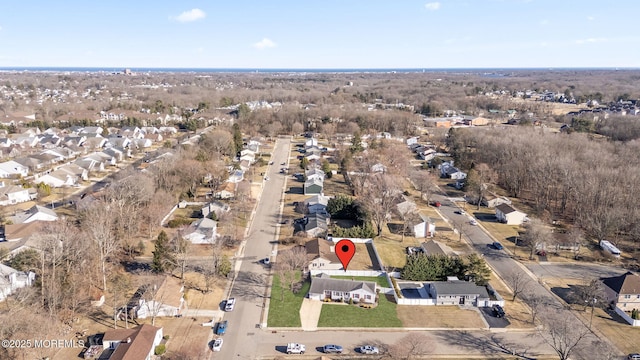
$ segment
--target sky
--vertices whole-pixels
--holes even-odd
[[[636,26],[640,12],[640,1],[636,0],[358,0],[186,0],[176,1],[158,0],[60,1],[42,0],[16,1],[4,0],[0,6],[0,67],[34,67],[181,68],[329,69],[352,68],[495,68],[640,67],[640,34]]]

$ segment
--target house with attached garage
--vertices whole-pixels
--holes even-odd
[[[330,197],[322,195],[323,194],[318,194],[304,200],[304,204],[306,205],[307,211],[310,214],[321,214],[327,216],[329,215],[327,211],[328,199],[329,201]]]
[[[13,224],[17,224],[28,223],[38,221],[57,221],[58,217],[57,213],[53,210],[39,205],[35,205],[30,208],[24,211],[16,213],[15,215],[11,217]]]
[[[207,218],[202,218],[193,222],[185,231],[183,235],[184,239],[189,241],[194,244],[213,244],[217,237],[217,222],[211,219]]]
[[[322,179],[317,177],[315,177],[311,179],[307,179],[304,184],[304,195],[318,194],[322,194],[323,192],[323,188],[324,184]]]
[[[146,284],[139,288],[131,302],[132,303],[137,302],[135,309],[135,316],[142,319],[155,316],[164,317],[173,317],[181,314],[186,307],[186,302],[184,298],[184,287],[179,280],[167,275],[160,281],[156,281]]]
[[[522,225],[525,221],[528,215],[524,213],[517,210],[512,206],[503,202],[502,204],[496,206],[496,219],[500,222],[510,225]]]
[[[309,214],[303,218],[297,219],[294,223],[294,231],[295,233],[303,231],[309,236],[316,237],[321,237],[325,236],[328,232],[328,220],[327,216],[317,213]]]
[[[358,302],[372,304],[376,302],[376,297],[377,285],[375,282],[363,281],[357,281],[338,279],[332,279],[328,274],[321,274],[311,278],[311,284],[308,297],[313,300],[326,301],[324,300],[339,301],[349,301],[351,298],[354,302]]]
[[[433,298],[436,305],[468,305],[480,307],[485,307],[490,305],[490,297],[486,288],[481,286],[479,286],[472,282],[464,281],[460,280],[455,277],[451,277],[446,281],[437,281],[429,283],[430,296]]]
[[[413,236],[417,238],[422,238],[431,237],[435,236],[436,228],[434,220],[423,214],[419,213],[416,221],[410,223],[409,229]]]
[[[28,286],[32,286],[35,282],[35,273],[31,271],[25,272],[20,271],[0,263],[0,301],[4,301],[6,298],[17,290]]]

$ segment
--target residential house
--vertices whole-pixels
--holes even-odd
[[[44,175],[36,176],[34,182],[38,184],[43,183],[53,188],[58,188],[67,186],[74,186],[77,182],[77,177],[63,170],[58,169]]]
[[[143,138],[139,139],[133,139],[132,142],[131,146],[134,146],[139,149],[148,148],[152,146],[153,145],[153,141],[150,139],[146,138]]]
[[[107,360],[147,360],[156,359],[154,354],[156,346],[160,344],[163,338],[163,328],[154,326],[147,324],[143,324],[131,329],[110,329],[105,332],[102,341],[103,349],[113,351]],[[104,357],[100,356],[101,360]]]
[[[466,173],[461,171],[448,162],[447,162],[440,164],[441,176],[441,177],[448,178],[454,180],[461,180],[466,178],[467,174]]]
[[[485,287],[479,286],[472,282],[464,281],[452,277],[447,281],[436,281],[430,283],[430,294],[436,305],[468,305],[480,307],[485,307],[489,306],[490,297]]]
[[[105,143],[105,147],[108,148],[122,148],[122,149],[131,147],[131,139],[123,137],[115,136],[111,136],[107,138],[107,142]]]
[[[304,184],[304,194],[306,195],[317,194],[323,194],[323,180],[319,178],[315,177],[311,179],[307,179]]]
[[[99,157],[98,159],[90,157],[84,157],[78,159],[74,161],[74,165],[75,164],[86,170],[90,173],[97,172],[101,172],[105,170],[105,163]]]
[[[18,157],[20,158],[15,158],[15,161],[23,165],[23,166],[28,168],[30,172],[36,174],[40,173],[46,169],[46,165],[39,159],[32,157]]]
[[[137,298],[132,300],[137,300],[137,304],[135,308],[135,316],[142,319],[155,316],[160,317],[173,317],[181,314],[186,307],[186,302],[184,298],[184,287],[179,280],[170,276],[165,276],[161,282],[147,284],[140,288],[136,294]]]
[[[328,231],[328,220],[327,216],[317,213],[309,214],[305,217],[301,219],[296,220],[294,224],[294,232],[304,231],[308,236],[319,237],[326,235]]]
[[[481,205],[485,206],[489,208],[494,208],[501,204],[506,204],[511,205],[511,200],[506,197],[502,196],[498,196],[497,194],[490,192],[484,195],[482,200]]]
[[[528,215],[524,213],[517,210],[509,204],[504,203],[496,206],[496,216],[497,220],[503,223],[510,225],[520,225],[524,222]]]
[[[322,180],[320,181],[324,181],[326,175],[325,172],[318,168],[314,167],[310,169],[305,171],[305,177],[307,181],[311,179],[315,179],[316,178]]]
[[[321,274],[311,278],[311,284],[308,296],[310,299],[322,301],[328,299],[332,301],[348,301],[351,299],[355,302],[360,302],[370,304],[376,303],[377,283],[368,281],[357,281],[338,279],[333,279],[329,276],[325,274]]]
[[[235,195],[237,188],[239,182],[234,182],[228,181],[223,183],[222,183],[218,190],[213,194],[215,199],[230,199],[235,197]]]
[[[216,218],[220,218],[223,214],[230,211],[230,207],[228,204],[220,202],[221,201],[214,201],[207,204],[201,209],[202,215],[205,218],[209,216],[209,214],[214,213],[216,214]]]
[[[92,137],[88,136],[87,138],[82,144],[83,147],[90,150],[102,149],[106,145],[107,141],[107,139],[103,137],[99,136],[94,136]]]
[[[308,151],[305,153],[305,157],[309,162],[313,163],[314,162],[318,162],[322,157],[322,153],[318,151]]]
[[[88,171],[74,163],[64,165],[55,170],[64,172],[71,175],[74,179],[76,185],[80,180],[84,181],[88,181]]]
[[[242,172],[247,172],[250,168],[251,163],[250,161],[245,159],[245,160],[240,161],[239,166],[239,167]]]
[[[4,181],[0,181],[0,206],[5,206],[29,201],[37,198],[37,190],[33,192],[30,191],[30,189],[24,188],[20,185],[5,185]]]
[[[117,164],[117,162],[121,162],[125,159],[125,155],[129,158],[131,154],[130,150],[118,147],[108,147],[101,151],[103,153],[111,157]]]
[[[303,201],[306,207],[309,214],[316,214],[316,213],[328,216],[327,207],[328,201],[330,197],[322,195],[323,194],[319,194],[311,197]]]
[[[0,301],[4,301],[7,297],[13,293],[18,289],[33,285],[35,281],[35,273],[31,271],[27,272],[22,272],[0,263]]]
[[[11,217],[13,224],[19,224],[28,223],[36,221],[57,221],[58,217],[57,213],[53,210],[39,205],[35,205],[30,208],[22,212],[19,212],[15,215]]]
[[[202,218],[195,221],[187,228],[183,234],[183,238],[189,241],[194,244],[213,244],[217,237],[217,222],[211,219],[207,218]]]
[[[417,144],[419,140],[419,137],[417,136],[413,136],[415,137],[410,137],[406,139],[406,145],[409,146],[414,145],[412,144]]]
[[[419,213],[418,216],[420,220],[419,220],[414,223],[410,223],[409,229],[414,237],[419,238],[434,237],[436,229],[435,222],[427,216]]]
[[[606,297],[608,303],[619,308],[624,311],[629,312],[635,309],[640,310],[640,275],[633,273],[629,271],[621,275],[612,277],[600,278],[604,286]]]
[[[29,168],[22,164],[12,160],[8,161],[2,162],[0,164],[0,178],[23,177],[28,176]]]
[[[421,244],[421,248],[422,248],[425,254],[429,255],[452,256],[457,256],[453,249],[446,245],[440,242],[433,240],[429,240]]]
[[[305,247],[308,259],[308,269],[312,272],[320,270],[339,270],[344,268],[334,251],[334,242],[332,241],[320,238],[314,238],[305,242]]]
[[[237,169],[232,172],[229,177],[226,181],[229,182],[233,183],[237,183],[241,182],[244,178],[244,171],[240,169]]]
[[[318,139],[313,137],[308,139],[305,142],[305,148],[308,148],[314,146],[318,146]]]
[[[9,138],[3,137],[5,138],[0,138],[0,148],[7,148],[14,144],[14,142]]]

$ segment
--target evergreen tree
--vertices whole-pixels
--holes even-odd
[[[242,151],[243,145],[242,133],[240,129],[240,127],[238,123],[234,123],[233,126],[233,140],[236,154]]]
[[[169,240],[167,234],[163,231],[161,231],[156,240],[155,244],[155,248],[153,252],[153,260],[151,266],[152,271],[159,273],[163,272],[168,271],[174,266],[175,260],[170,248],[169,244]]]

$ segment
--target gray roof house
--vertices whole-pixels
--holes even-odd
[[[376,283],[367,281],[355,281],[330,278],[327,274],[321,274],[316,277],[312,277],[310,289],[308,295],[310,299],[324,301],[327,299],[334,301],[347,301],[352,298],[354,302],[375,303],[376,299]]]
[[[307,210],[309,214],[315,213],[319,213],[324,215],[328,215],[327,210],[326,210],[330,197],[319,194],[311,197],[303,201],[306,206],[307,206]]]
[[[434,300],[436,305],[470,305],[480,307],[489,306],[490,297],[485,287],[479,286],[472,282],[463,281],[456,278],[451,279],[453,280],[430,282],[430,295]]]
[[[316,194],[322,194],[323,192],[323,179],[316,177],[309,179],[304,183],[304,193],[305,195]]]
[[[324,235],[328,232],[328,225],[327,216],[317,213],[313,213],[315,214],[310,214],[294,223],[294,232],[304,231],[307,235],[315,237],[320,237]]]

